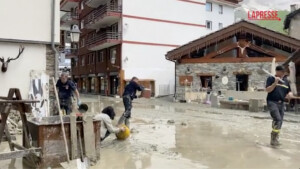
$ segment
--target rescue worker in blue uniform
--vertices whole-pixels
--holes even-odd
[[[130,123],[129,119],[131,118],[132,100],[136,99],[137,98],[136,93],[136,91],[143,91],[144,89],[144,87],[138,84],[139,79],[137,77],[133,77],[129,83],[125,88],[123,95],[123,103],[125,108],[125,112],[123,114],[120,118],[118,122],[118,125],[125,124],[129,129],[130,127]]]
[[[77,103],[79,107],[80,103],[81,105],[79,93],[74,82],[68,79],[68,73],[64,72],[61,75],[60,79],[57,81],[56,86],[58,88],[58,92],[60,104],[61,109],[65,111],[66,115],[69,115],[72,111],[72,99],[73,93],[74,93],[77,99]]]
[[[282,126],[284,115],[284,103],[285,99],[289,99],[293,97],[293,95],[291,91],[289,83],[286,77],[284,77],[285,73],[285,70],[283,66],[277,66],[276,69],[276,73],[275,77],[268,77],[266,83],[266,91],[268,92],[267,99],[267,105],[270,112],[270,114],[273,120],[272,125],[271,139],[270,143],[271,145],[276,147],[280,145],[279,138],[279,134]]]

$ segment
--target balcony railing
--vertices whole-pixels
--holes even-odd
[[[112,12],[121,13],[122,11],[122,6],[117,6],[114,4],[107,4],[103,6],[96,10],[95,10],[85,18],[84,17],[84,22],[85,26],[87,24],[93,23],[97,18],[103,18],[108,12]]]
[[[119,32],[103,32],[105,33],[95,34],[97,35],[93,37],[88,39],[86,43],[87,45],[91,45],[96,43],[108,40],[121,40],[121,35],[123,35]]]
[[[79,19],[79,17],[78,13],[73,13],[69,12],[67,13],[62,17],[62,21],[66,21],[77,20]]]

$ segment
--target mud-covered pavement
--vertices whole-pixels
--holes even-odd
[[[140,99],[134,101],[132,124],[134,131],[129,139],[125,141],[121,141],[115,140],[115,136],[111,136],[102,142],[101,157],[100,164],[96,167],[116,169],[146,169],[151,168],[155,169],[166,168],[174,169],[193,168],[286,168],[299,168],[300,164],[299,160],[300,156],[300,132],[299,128],[300,120],[300,116],[292,115],[287,115],[283,127],[281,138],[282,146],[277,149],[271,148],[269,145],[271,126],[271,120],[268,113],[252,113],[245,111],[240,111],[221,109],[214,109],[202,104],[193,104],[173,103],[164,98],[150,100]],[[124,108],[120,99],[110,99],[104,101],[104,106],[112,105],[116,107],[116,111],[120,116]]]
[[[101,159],[96,166],[90,168],[115,169],[184,169],[207,168],[211,169],[218,168],[238,169],[245,168],[273,168],[296,169],[300,168],[300,132],[299,128],[300,120],[300,116],[290,114],[286,115],[286,120],[283,125],[281,137],[282,146],[277,149],[271,148],[269,145],[271,126],[271,120],[267,112],[253,113],[242,111],[210,108],[208,105],[198,104],[173,103],[167,98],[161,98],[157,99],[139,99],[134,101],[133,106],[131,124],[133,131],[130,138],[124,141],[118,141],[113,134],[101,143]],[[111,98],[101,98],[102,107],[110,105],[114,107],[117,113],[116,122],[124,110],[122,100]],[[5,160],[0,165],[0,169],[13,168],[21,168],[20,160],[9,167],[10,160]],[[97,100],[97,97],[89,96],[82,100],[87,102]],[[95,111],[99,111],[99,106],[95,106]]]

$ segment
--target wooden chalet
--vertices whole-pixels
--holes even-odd
[[[277,63],[283,63],[290,57],[292,53],[300,49],[300,40],[276,32],[246,21],[241,21],[188,43],[171,51],[166,54],[166,59],[175,62],[176,66],[176,93],[178,97],[184,96],[187,86],[191,90],[198,90],[202,88],[210,88],[217,91],[222,89],[243,91],[256,90],[260,88],[264,88],[265,82],[267,75],[262,73],[261,69],[271,70],[272,61],[275,57]],[[297,70],[297,77],[298,91],[300,91],[300,72],[299,74],[300,64],[299,59],[300,52],[297,52],[292,58],[295,62]],[[221,79],[226,76],[228,79],[228,84],[224,85]]]

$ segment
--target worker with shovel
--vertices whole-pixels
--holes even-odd
[[[285,73],[284,67],[282,66],[277,66],[276,68],[276,72],[275,77],[270,76],[267,80],[266,85],[266,91],[268,92],[267,99],[267,105],[273,120],[272,125],[271,139],[270,144],[275,147],[279,146],[280,145],[279,140],[279,135],[281,127],[283,122],[284,114],[284,101],[286,98],[288,99],[293,97],[290,86],[288,80],[284,77]]]
[[[133,77],[129,83],[125,88],[123,95],[123,103],[125,108],[125,112],[123,114],[120,118],[118,122],[118,125],[122,125],[125,121],[125,124],[130,130],[130,123],[129,119],[131,118],[132,100],[136,98],[137,98],[136,93],[136,91],[140,91],[144,90],[144,87],[138,84],[139,79],[137,77]]]
[[[117,133],[125,131],[125,128],[123,127],[117,128],[113,127],[112,122],[113,119],[114,121],[115,114],[114,110],[110,105],[102,110],[102,113],[95,115],[94,119],[97,120],[101,120],[101,130],[100,128],[101,136],[101,141],[102,141],[106,138],[112,133]]]
[[[72,96],[73,92],[74,92],[77,99],[77,105],[79,106],[81,105],[79,93],[77,89],[75,84],[70,80],[68,80],[68,73],[64,72],[62,72],[60,79],[57,81],[56,86],[58,89],[59,100],[61,109],[62,109],[65,111],[66,115],[69,115],[72,111]]]

